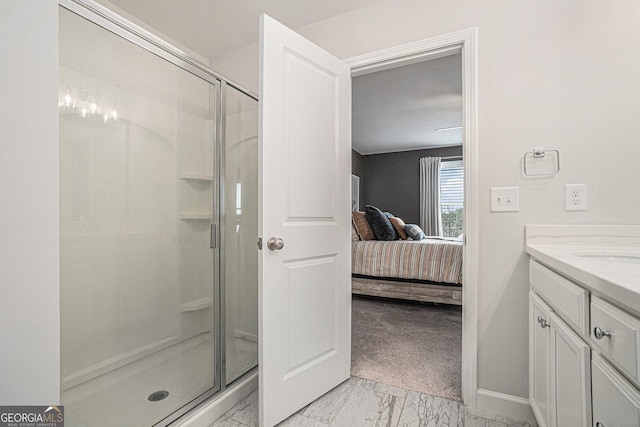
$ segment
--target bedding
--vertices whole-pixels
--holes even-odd
[[[453,284],[462,284],[462,242],[460,241],[427,238],[420,240],[372,241],[352,241],[352,274],[385,278],[411,279]]]

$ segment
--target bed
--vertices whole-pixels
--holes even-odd
[[[395,240],[391,241],[369,240],[352,240],[352,293],[354,294],[462,305],[462,241],[431,238],[419,240]]]

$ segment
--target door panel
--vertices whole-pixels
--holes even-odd
[[[289,314],[288,323],[290,328],[287,346],[289,351],[287,373],[285,377],[289,377],[299,370],[307,367],[311,364],[316,363],[318,359],[334,355],[338,346],[335,327],[337,323],[335,301],[337,293],[335,287],[335,257],[331,256],[312,260],[297,261],[285,263],[288,270],[289,296],[287,310]]]
[[[283,118],[287,121],[284,125],[284,153],[287,157],[287,191],[286,195],[287,221],[313,220],[317,219],[334,221],[336,191],[335,172],[335,161],[340,141],[335,125],[338,108],[338,82],[336,74],[326,70],[320,63],[314,63],[295,52],[284,50]],[[315,164],[324,167],[309,167]]]
[[[260,153],[260,216],[259,233],[265,243],[260,258],[259,317],[260,343],[260,424],[272,427],[348,378],[350,373],[350,236],[351,102],[350,70],[347,65],[267,16],[261,18]],[[280,249],[268,250],[267,241],[273,237],[282,239],[285,245]]]

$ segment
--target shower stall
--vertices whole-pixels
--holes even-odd
[[[91,1],[61,1],[59,9],[60,212],[61,278],[61,388],[67,426],[169,425],[190,409],[233,384],[257,366],[257,290],[258,270],[257,233],[258,111],[257,100],[166,43]]]

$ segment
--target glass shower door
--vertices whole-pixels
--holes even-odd
[[[224,183],[223,256],[225,316],[225,375],[227,385],[258,365],[258,250],[256,242],[258,229],[258,101],[232,87],[225,85],[224,98],[225,113],[224,122]]]
[[[154,425],[193,401],[218,389],[219,363],[215,355],[219,341],[215,322],[218,304],[214,283],[216,253],[211,244],[211,225],[215,218],[214,193],[216,171],[214,165],[215,119],[214,107],[219,87],[61,7],[60,11],[60,152],[61,328],[62,399],[68,426]]]

